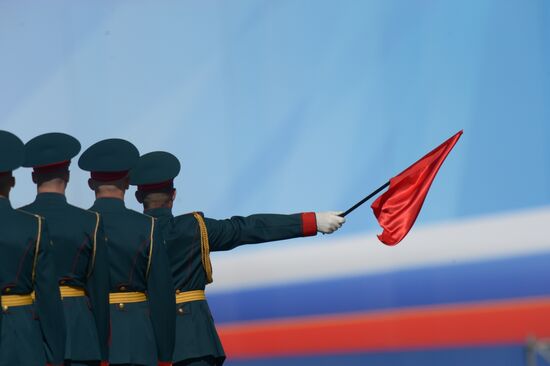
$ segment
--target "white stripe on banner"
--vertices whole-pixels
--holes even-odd
[[[373,232],[336,240],[329,237],[320,237],[316,243],[301,243],[298,238],[285,245],[266,245],[251,251],[235,250],[231,252],[213,253],[214,282],[209,288],[209,292],[218,292],[288,283],[383,272],[437,265],[446,265],[550,251],[550,207],[455,221],[448,223],[415,227],[401,243],[394,247],[389,247],[380,243]]]

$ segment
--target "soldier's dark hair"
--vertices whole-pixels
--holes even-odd
[[[54,181],[55,180],[59,180],[59,182],[63,182],[68,183],[70,175],[68,168],[62,168],[43,173],[39,173],[33,172],[32,177],[33,182],[39,186],[46,182]]]
[[[166,189],[161,189],[150,192],[136,191],[136,198],[138,202],[143,204],[145,209],[160,208],[165,206],[172,201],[173,195],[175,190],[172,188],[164,188]]]

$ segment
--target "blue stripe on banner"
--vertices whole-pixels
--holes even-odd
[[[433,267],[398,271],[384,274],[368,275],[303,283],[276,286],[209,295],[209,302],[217,322],[222,323],[266,319],[380,310],[414,306],[419,306],[476,301],[507,299],[546,295],[550,294],[550,282],[543,279],[550,278],[550,253],[540,254],[466,264]]]
[[[511,366],[525,365],[525,347],[518,345],[512,346],[484,347],[431,350],[374,353],[347,355],[315,356],[292,357],[246,360],[233,360],[229,358],[225,365],[230,366],[341,366],[363,366],[367,365],[380,366],[425,366],[429,365],[440,366],[484,366],[488,365]],[[540,359],[538,366],[544,366],[549,365]]]

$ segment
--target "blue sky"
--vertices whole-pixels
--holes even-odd
[[[284,1],[102,1],[86,2],[64,1],[2,1],[0,9],[0,128],[12,131],[26,141],[42,132],[61,131],[75,135],[85,147],[102,138],[120,137],[129,139],[144,153],[154,150],[169,150],[182,160],[182,173],[177,180],[179,213],[198,209],[213,217],[262,212],[345,209],[462,128],[465,134],[436,178],[418,224],[549,205],[550,199],[550,3],[546,1]],[[91,205],[92,195],[85,184],[87,176],[74,165],[69,200],[85,207]],[[28,169],[16,172],[19,184],[12,197],[15,205],[27,204],[35,194]],[[367,206],[351,216],[343,235],[376,227]],[[132,194],[128,196],[131,207],[137,207]]]

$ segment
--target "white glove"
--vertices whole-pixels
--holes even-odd
[[[344,217],[338,216],[343,212],[337,212],[331,211],[329,212],[316,212],[317,231],[321,232],[324,234],[328,234],[332,233],[340,228],[346,221]]]

